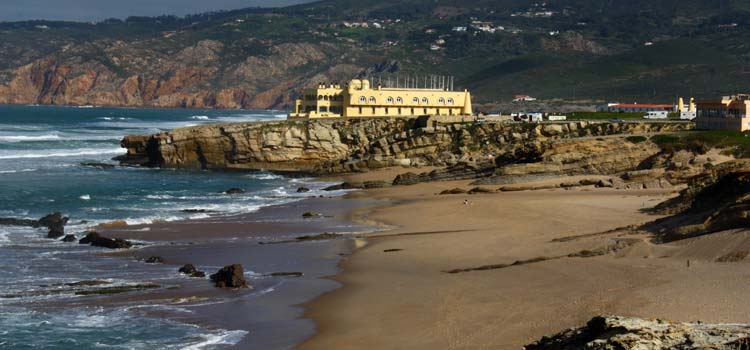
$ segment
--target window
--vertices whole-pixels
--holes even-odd
[[[320,112],[323,113],[329,112],[328,111],[328,107],[324,106],[321,106],[320,108]]]
[[[401,97],[397,97],[396,99],[396,103],[398,104],[402,104],[403,103],[403,99]]]
[[[362,107],[359,107],[358,114],[361,115],[362,115]]]
[[[387,106],[385,109],[385,114],[388,115],[389,113],[389,109]]]
[[[445,99],[441,97],[438,99],[438,103],[441,104],[445,104]]]
[[[412,103],[414,104],[418,104],[419,102],[419,98],[415,97],[412,99]]]
[[[454,99],[452,98],[448,98],[447,101],[448,104],[453,105],[454,103]]]
[[[323,100],[323,96],[321,95],[319,95],[318,98],[318,100]]]
[[[359,98],[359,102],[362,103],[366,103],[366,97],[364,96],[360,96]]]
[[[388,98],[387,96],[387,103],[391,104],[395,102],[394,101],[393,97],[389,96]]]
[[[369,96],[369,103],[376,103],[376,101],[375,97],[371,96],[370,98]]]
[[[424,104],[428,104],[429,100],[428,102],[428,99],[425,97],[422,98],[422,103]]]

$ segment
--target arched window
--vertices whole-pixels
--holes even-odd
[[[396,99],[396,103],[399,104],[403,104],[403,99],[401,97],[397,97]]]
[[[366,97],[364,96],[360,96],[359,98],[359,102],[362,103],[366,103]]]
[[[422,99],[422,103],[424,104],[428,104],[429,100],[428,102],[428,98],[424,97]]]
[[[438,99],[438,103],[441,104],[445,104],[445,99],[441,97]]]
[[[376,103],[376,100],[374,96],[370,96],[369,99],[369,103]]]
[[[322,95],[318,95],[318,100],[323,100],[323,96]]]
[[[448,104],[453,105],[454,103],[454,99],[452,98],[448,98],[447,101]]]
[[[395,102],[394,101],[393,97],[389,96],[388,98],[387,96],[387,103],[391,104]]]
[[[418,104],[419,103],[419,99],[418,97],[414,97],[412,100],[413,105],[414,104]]]

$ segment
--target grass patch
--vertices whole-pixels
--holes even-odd
[[[750,158],[750,133],[735,132],[729,131],[703,131],[680,135],[673,134],[667,135],[656,135],[651,137],[651,141],[657,144],[664,152],[673,153],[682,150],[686,150],[698,154],[704,154],[713,148],[728,149],[724,153],[731,154],[738,158]]]

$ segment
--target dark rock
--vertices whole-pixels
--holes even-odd
[[[310,189],[306,187],[299,187],[296,192],[299,193],[305,193],[310,192]]]
[[[325,191],[341,190],[354,189],[364,189],[364,184],[356,182],[343,182],[342,184],[330,186],[323,189]]]
[[[481,187],[475,187],[468,191],[468,194],[482,194],[495,193],[496,191],[492,189]]]
[[[160,264],[164,263],[164,259],[162,257],[158,256],[151,256],[145,260],[146,263],[153,264]]]
[[[238,264],[232,264],[224,267],[214,274],[210,275],[211,280],[214,282],[216,287],[223,288],[248,288],[249,286],[244,278],[244,274],[242,265]]]
[[[82,166],[91,167],[101,169],[112,169],[116,167],[112,164],[96,162],[85,162],[81,163]]]
[[[61,240],[64,242],[75,242],[76,240],[76,236],[72,234],[67,234],[69,235],[65,235],[65,237]]]
[[[111,249],[127,249],[132,247],[132,243],[126,240],[115,238],[102,237],[96,232],[89,232],[86,236],[79,240],[79,244],[89,244],[93,246],[106,248]]]
[[[313,235],[308,235],[297,237],[296,238],[297,241],[307,241],[320,240],[324,240],[336,238],[341,236],[341,235],[333,233],[321,233],[323,234]]]
[[[420,176],[412,172],[408,172],[406,173],[397,175],[393,182],[393,186],[402,185],[413,185],[417,184],[421,182],[426,182]]]
[[[64,227],[67,223],[69,221],[69,217],[65,217],[59,212],[54,212],[56,213],[49,214],[38,220],[38,226],[42,227],[46,227],[49,229],[47,237],[53,239],[61,237],[65,235],[64,231]]]
[[[205,277],[205,273],[203,271],[199,271],[191,264],[186,264],[178,270],[181,273],[189,275],[192,277],[200,278]]]
[[[230,188],[223,193],[228,194],[242,194],[247,192],[243,189],[239,188]]]
[[[453,189],[445,190],[441,192],[440,191],[440,195],[460,194],[466,194],[467,192],[466,190],[459,188],[455,188]]]
[[[317,212],[311,211],[309,212],[307,212],[303,213],[302,217],[305,218],[321,217],[322,215],[322,214]]]
[[[392,185],[382,180],[380,181],[364,181],[363,185],[365,189],[382,188],[391,186]]]
[[[275,277],[299,277],[303,276],[303,273],[301,272],[273,272],[275,273],[271,273],[270,276]]]
[[[396,252],[403,251],[403,249],[393,248],[395,249],[387,249],[383,250],[383,252],[388,253],[392,252]]]
[[[205,209],[184,209],[180,211],[186,213],[205,213],[209,211]]]

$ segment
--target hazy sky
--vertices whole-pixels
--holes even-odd
[[[38,19],[85,21],[100,20],[108,18],[122,18],[133,15],[151,16],[164,14],[181,15],[226,9],[236,9],[257,6],[282,6],[299,3],[310,2],[310,0],[0,0],[0,21],[13,21]]]

